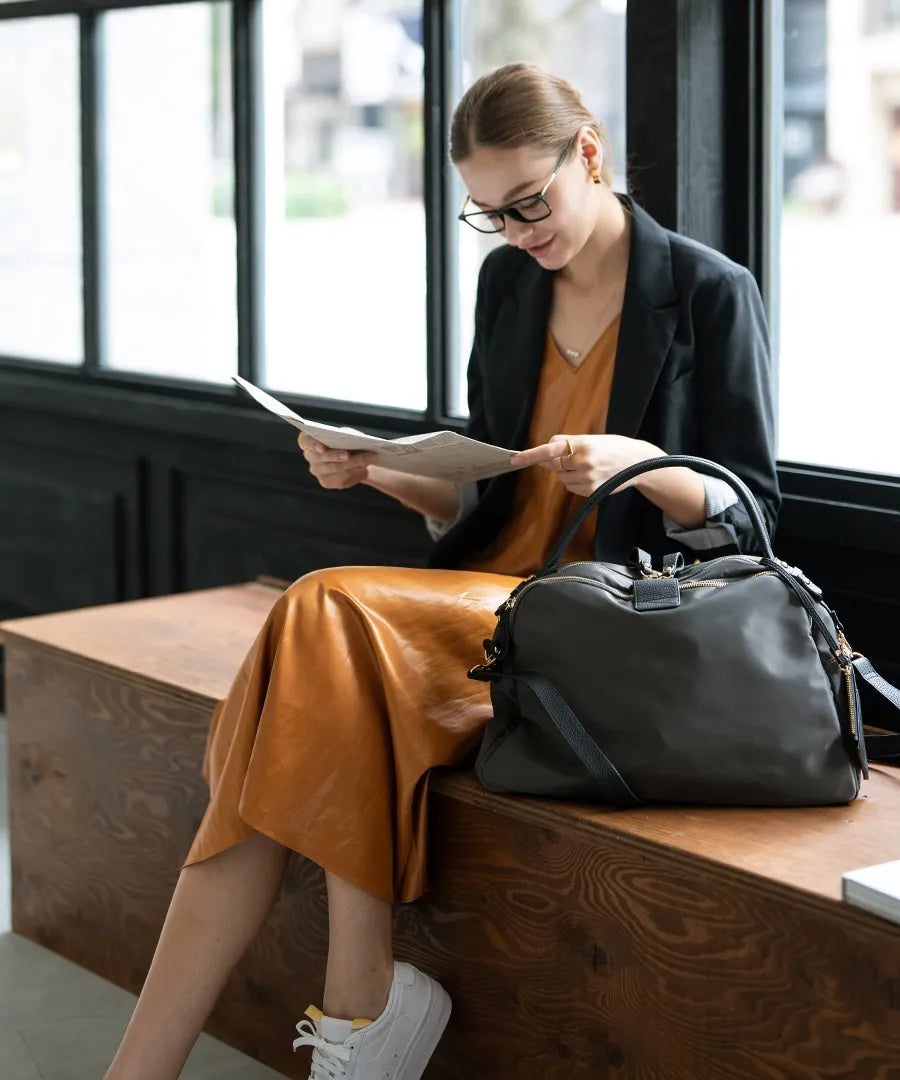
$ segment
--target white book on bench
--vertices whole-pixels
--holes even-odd
[[[881,917],[900,924],[900,859],[847,872],[842,875],[842,896],[845,901]]]

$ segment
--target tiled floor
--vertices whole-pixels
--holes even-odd
[[[5,1080],[101,1080],[134,1007],[134,996],[41,947],[10,932],[6,740],[6,723],[0,716],[0,1079]],[[200,1038],[181,1076],[186,1080],[277,1080],[281,1075],[204,1034]]]

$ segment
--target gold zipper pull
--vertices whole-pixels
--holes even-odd
[[[840,648],[835,654],[841,667],[849,667],[852,663],[855,654],[842,629],[838,628],[837,633],[838,641]]]

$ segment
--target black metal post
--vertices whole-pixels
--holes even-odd
[[[264,182],[264,155],[261,80],[261,0],[232,0],[232,39],[234,127],[234,205],[237,246],[238,374],[252,382],[258,382],[264,369],[265,223]]]
[[[102,369],[105,356],[106,327],[105,176],[105,115],[103,36],[103,14],[89,11],[79,17],[79,58],[81,150],[82,262],[83,328],[84,370],[92,375]]]

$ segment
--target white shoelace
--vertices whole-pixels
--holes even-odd
[[[339,1044],[329,1042],[319,1035],[317,1029],[311,1021],[305,1020],[297,1023],[296,1028],[301,1037],[292,1041],[295,1052],[301,1046],[313,1046],[310,1080],[342,1080],[347,1074],[343,1063],[350,1060],[352,1049]]]

